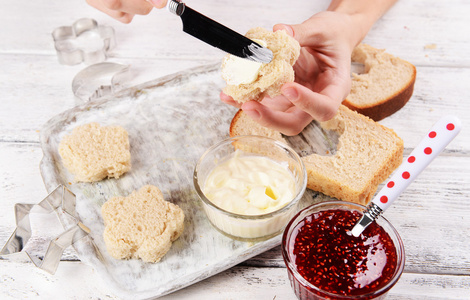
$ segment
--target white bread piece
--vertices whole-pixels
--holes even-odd
[[[184,213],[178,206],[172,203],[165,201],[161,192],[157,187],[150,185],[142,187],[139,191],[135,191],[126,197],[114,197],[107,201],[102,207],[102,214],[106,228],[103,235],[107,250],[110,255],[117,259],[125,259],[132,258],[141,259],[146,262],[158,262],[169,250],[172,244],[181,234],[184,228]]]
[[[328,156],[313,154],[302,157],[308,176],[308,188],[338,199],[365,205],[369,202],[375,193],[379,184],[389,177],[392,172],[401,164],[403,156],[403,142],[394,131],[379,124],[367,117],[353,111],[342,105],[334,119],[319,123],[324,129],[336,131],[340,134],[336,154]],[[247,135],[259,135],[272,137],[287,144],[287,142],[279,132],[261,126],[239,110],[232,120],[230,128],[230,136]]]
[[[412,96],[416,75],[416,70],[415,66],[408,62],[385,52],[383,49],[377,49],[366,44],[359,44],[353,51],[351,61],[364,64],[364,74],[359,74],[353,73],[351,91],[343,103],[351,109],[369,117],[376,121],[381,120],[391,115],[403,107]]]
[[[248,84],[232,85],[227,85],[223,90],[224,93],[230,96],[236,101],[242,103],[251,100],[260,101],[267,95],[274,97],[281,94],[280,89],[282,85],[288,82],[293,82],[295,78],[293,67],[300,54],[300,45],[294,38],[287,34],[283,29],[275,32],[259,27],[248,30],[245,36],[251,39],[257,39],[266,42],[267,46],[265,46],[273,52],[273,58],[271,62],[267,64],[263,64],[259,72],[258,77],[254,82]],[[224,63],[222,61],[222,70]]]
[[[119,126],[110,126],[102,127],[97,123],[90,123],[75,128],[70,135],[65,136],[61,141],[59,145],[59,153],[62,159],[64,165],[74,176],[75,182],[93,182],[101,180],[107,177],[119,178],[121,175],[130,170],[131,166],[131,158],[129,141],[127,131],[123,128]]]

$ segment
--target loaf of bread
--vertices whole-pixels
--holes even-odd
[[[416,70],[415,66],[408,62],[385,52],[365,44],[359,44],[353,51],[351,59],[353,63],[359,63],[364,65],[364,73],[360,74],[352,73],[352,84],[350,93],[342,103],[351,109],[378,121],[393,114],[404,106],[412,96],[416,75]]]
[[[129,140],[127,131],[123,128],[119,126],[109,126],[103,127],[96,123],[90,123],[75,128],[70,135],[66,135],[61,141],[59,145],[59,153],[62,159],[63,164],[74,176],[74,180],[78,182],[93,182],[101,180],[105,178],[117,178],[131,169],[131,160]]]
[[[252,83],[234,85],[228,84],[223,90],[224,93],[230,96],[236,101],[241,103],[251,100],[259,101],[267,95],[274,97],[280,95],[280,89],[283,84],[294,81],[294,71],[292,67],[298,58],[300,53],[300,45],[294,38],[288,35],[285,31],[281,30],[274,32],[263,28],[258,27],[249,30],[245,36],[253,40],[259,40],[266,43],[266,47],[273,52],[273,58],[271,62],[266,64],[262,64],[257,77]],[[222,73],[225,73],[224,68],[227,61],[231,55],[227,55],[222,62]]]
[[[388,177],[402,162],[403,150],[403,142],[394,131],[379,124],[368,118],[345,107],[341,106],[336,116],[330,120],[319,124],[325,129],[337,131],[340,135],[335,155],[324,156],[316,154],[312,154],[302,157],[308,176],[308,188],[338,199],[365,205],[370,201],[377,189],[378,185]],[[230,136],[247,135],[259,135],[271,137],[287,144],[287,140],[278,132],[261,126],[239,110],[232,120],[230,128]]]
[[[172,244],[181,234],[184,228],[184,213],[178,206],[164,200],[161,191],[156,187],[151,185],[147,185],[125,197],[114,197],[107,201],[102,207],[102,215],[105,223],[104,238],[108,253],[113,257],[117,259],[125,259],[132,258],[141,259],[146,262],[158,262],[169,250]]]

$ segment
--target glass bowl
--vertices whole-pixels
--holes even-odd
[[[298,299],[304,300],[329,299],[383,299],[388,291],[395,285],[403,272],[405,261],[404,245],[398,233],[388,220],[380,215],[358,238],[354,238],[349,232],[364,211],[364,206],[352,203],[340,201],[329,201],[306,207],[294,216],[285,229],[282,240],[282,255],[287,267],[288,275],[291,285]],[[377,243],[379,235],[385,236],[383,243]]]
[[[293,149],[278,141],[267,137],[257,136],[238,136],[223,140],[209,148],[201,157],[195,167],[193,179],[195,189],[201,201],[206,215],[213,226],[222,233],[234,239],[246,241],[254,241],[265,240],[282,233],[286,225],[297,211],[298,204],[305,191],[307,182],[307,175],[305,167],[301,159]],[[249,214],[235,213],[220,207],[210,200],[204,193],[204,186],[209,175],[214,168],[234,155],[238,157],[251,156],[259,156],[270,159],[284,166],[294,179],[294,186],[293,197],[283,206],[273,211],[260,214]]]

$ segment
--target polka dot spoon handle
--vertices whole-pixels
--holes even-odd
[[[435,124],[428,133],[412,152],[408,158],[406,158],[391,178],[385,185],[376,195],[361,218],[352,231],[353,236],[359,236],[366,227],[381,213],[388,208],[391,204],[409,185],[431,162],[434,158],[438,156],[447,145],[454,139],[461,129],[461,122],[456,116],[444,116]]]

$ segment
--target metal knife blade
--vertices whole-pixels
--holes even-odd
[[[269,63],[273,57],[272,51],[264,47],[244,36],[209,18],[192,9],[179,0],[169,0],[167,8],[173,13],[181,17],[183,25],[183,31],[209,44],[233,55],[254,61],[264,63]]]

